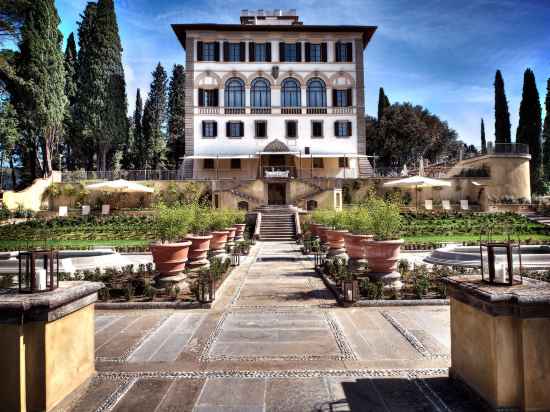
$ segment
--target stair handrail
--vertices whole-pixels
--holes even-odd
[[[295,231],[296,235],[296,239],[298,240],[302,239],[302,234],[300,222],[299,212],[297,211],[294,212]]]
[[[254,232],[254,239],[256,240],[260,239],[261,225],[262,216],[261,212],[257,212],[256,219],[256,224]]]

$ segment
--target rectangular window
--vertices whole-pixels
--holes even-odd
[[[232,62],[236,62],[241,60],[240,52],[240,44],[238,43],[229,43],[229,50],[228,61]]]
[[[267,121],[259,120],[255,122],[255,137],[258,138],[267,138]]]
[[[323,122],[321,121],[312,121],[312,132],[311,137],[314,138],[322,138],[323,136]]]
[[[349,168],[349,158],[345,157],[339,157],[338,160],[339,164],[339,168]]]
[[[217,42],[210,42],[206,43],[203,43],[202,50],[202,59],[198,59],[204,61],[215,61],[219,60],[219,57],[217,57],[218,52],[217,51],[219,47],[219,43]]]
[[[227,122],[226,125],[226,133],[227,137],[233,138],[237,138],[245,136],[244,135],[244,126],[243,122]]]
[[[310,61],[313,62],[320,62],[322,61],[321,56],[321,44],[311,44],[310,47]]]
[[[203,121],[202,124],[202,133],[203,137],[208,138],[218,137],[217,136],[217,122],[213,121]]]
[[[269,42],[265,43],[261,43],[249,42],[249,62],[271,62],[271,43]]]
[[[233,158],[230,160],[231,168],[232,169],[241,169],[241,159],[237,158],[238,159]]]
[[[216,107],[219,105],[218,100],[218,89],[209,90],[211,89],[199,89],[198,94],[198,99],[199,107]]]
[[[318,169],[322,169],[324,167],[323,158],[313,158],[313,168]]]
[[[282,43],[281,41],[279,49],[280,54],[279,59],[282,62],[301,62],[301,42],[293,43]]]
[[[351,62],[353,61],[352,57],[352,53],[353,47],[351,42],[337,42],[335,45],[335,58],[336,62]]]
[[[333,106],[336,107],[348,107],[352,106],[352,90],[350,89],[342,89],[344,90],[333,89]]]
[[[286,137],[289,138],[297,138],[297,125],[298,125],[297,121],[286,121]]]
[[[203,168],[206,169],[214,169],[214,159],[203,159]]]
[[[334,123],[335,129],[334,134],[335,132],[335,137],[347,137],[351,136],[351,131],[352,127],[351,122],[347,121],[338,121]]]

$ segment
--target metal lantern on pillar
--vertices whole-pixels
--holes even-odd
[[[342,288],[343,298],[344,302],[349,303],[353,303],[359,300],[360,293],[359,290],[359,281],[352,279],[354,280],[342,280]]]
[[[200,277],[199,286],[199,299],[201,303],[210,303],[214,301],[215,297],[215,289],[214,282],[209,272]]]
[[[238,247],[235,247],[232,252],[231,255],[231,266],[239,266],[240,264],[240,251]]]
[[[51,291],[55,289],[59,286],[59,255],[58,251],[50,250],[36,250],[30,251],[18,252],[18,265],[19,267],[18,278],[19,293],[37,293]]]
[[[523,273],[520,241],[514,242],[509,238],[505,241],[492,241],[490,238],[485,241],[480,241],[481,276],[483,281],[493,285],[497,285],[510,286],[522,283],[522,271]]]

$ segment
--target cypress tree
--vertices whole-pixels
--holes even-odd
[[[75,155],[78,151],[79,141],[75,139],[74,114],[74,105],[76,100],[77,84],[77,54],[76,45],[73,32],[70,34],[67,40],[64,59],[65,75],[65,94],[68,100],[68,104],[64,122],[64,127],[65,131],[64,138],[64,146],[65,164],[70,169],[74,169],[76,157]]]
[[[378,110],[378,121],[379,123],[382,119],[384,112],[385,109],[390,106],[390,103],[388,98],[385,94],[383,87],[380,87],[379,91]]]
[[[524,74],[524,78],[522,98],[519,114],[519,120],[516,137],[516,143],[522,143],[528,145],[531,158],[530,166],[531,186],[533,192],[540,193],[541,189],[541,168],[542,164],[541,153],[542,152],[541,139],[542,125],[540,100],[533,71],[531,69],[527,69]]]
[[[550,77],[547,81],[547,92],[545,102],[545,116],[543,132],[543,156],[544,176],[547,182],[550,181]]]
[[[50,176],[52,172],[52,156],[62,132],[67,100],[65,93],[65,74],[63,54],[61,50],[62,35],[58,28],[60,21],[53,0],[36,0],[27,13],[21,32],[20,53],[17,68],[17,75],[24,82],[26,91],[28,107],[33,108],[30,112],[34,125],[40,136],[39,143],[43,158],[43,170],[44,176]]]
[[[494,83],[495,91],[495,144],[506,143],[511,143],[511,129],[510,118],[507,99],[505,94],[504,83],[500,70],[497,70]]]
[[[179,159],[184,155],[185,151],[185,71],[183,65],[174,65],[169,86],[168,99],[168,132],[169,160],[172,167],[176,167]]]
[[[142,117],[143,115],[143,105],[141,95],[139,87],[137,90],[134,114],[133,115],[133,146],[132,155],[134,167],[140,169],[144,168],[145,159],[146,147],[143,137]]]
[[[153,74],[153,80],[150,86],[150,90],[144,108],[142,123],[143,127],[143,139],[146,146],[146,158],[147,166],[154,169],[164,167],[166,160],[166,138],[167,100],[167,73],[159,62]]]
[[[485,132],[485,130],[484,121],[482,117],[481,122],[481,151],[483,154],[487,153],[486,137]]]

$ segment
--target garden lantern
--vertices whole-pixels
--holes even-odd
[[[239,266],[240,264],[240,253],[239,248],[235,247],[231,254],[231,266]]]
[[[351,303],[356,302],[359,298],[359,282],[356,280],[342,280],[342,286],[343,300],[347,303]]]
[[[51,291],[57,288],[59,283],[59,256],[58,251],[50,250],[37,250],[29,251],[19,252],[18,257],[19,271],[18,275],[19,293],[37,293]],[[54,268],[54,261],[55,263],[55,271]]]
[[[212,278],[209,273],[206,275],[201,277],[199,284],[199,299],[201,303],[210,303],[214,301],[215,297],[215,289],[214,282]]]
[[[494,242],[490,240],[486,242],[480,242],[481,273],[483,281],[493,285],[503,285],[510,286],[522,283],[522,271],[521,250],[520,243],[515,243],[509,240],[501,242]]]
[[[325,252],[324,248],[320,247],[315,247],[313,251],[314,257],[314,261],[315,269],[318,273],[320,271],[325,262]]]
[[[305,238],[303,241],[303,246],[304,254],[310,254],[312,247],[312,242],[310,238]]]

